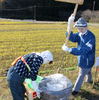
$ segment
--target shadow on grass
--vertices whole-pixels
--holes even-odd
[[[99,90],[99,82],[97,83],[95,83],[93,89]]]
[[[71,96],[73,97],[69,100],[99,100],[99,83],[95,83],[93,89],[87,90],[89,89],[84,90],[86,89],[81,88],[78,94],[74,96]],[[92,83],[94,82],[90,82],[90,83],[92,87]],[[92,88],[91,86],[90,88]]]
[[[89,92],[85,90],[80,90],[82,91],[78,94],[82,97],[81,98],[88,100],[99,100],[99,95]]]

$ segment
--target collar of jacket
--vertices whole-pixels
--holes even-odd
[[[88,34],[88,29],[85,33],[81,33],[80,31],[79,36],[81,37]]]

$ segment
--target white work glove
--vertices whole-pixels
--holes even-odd
[[[74,21],[75,18],[72,13],[68,20],[68,26],[70,26],[72,21]]]
[[[71,22],[74,21],[75,17],[73,15],[72,13],[68,20],[68,24],[67,31],[68,33],[71,25]]]
[[[72,49],[68,48],[68,46],[65,46],[65,43],[62,47],[63,50],[66,51],[71,52],[71,50]]]
[[[36,81],[32,81],[32,84],[34,89],[36,93],[38,98],[40,98],[40,92],[42,92],[38,89],[38,85]]]
[[[40,98],[40,92],[42,92],[38,89],[37,88],[36,93],[38,98]]]
[[[95,67],[99,66],[99,57],[96,58]]]

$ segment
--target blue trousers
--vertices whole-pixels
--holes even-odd
[[[21,75],[17,75],[19,74],[15,72],[14,67],[13,65],[9,70],[7,76],[7,80],[9,84],[9,88],[10,88],[12,94],[13,100],[24,100],[24,94],[26,91],[25,87],[23,83],[25,79],[26,78],[19,76]]]
[[[80,89],[84,79],[84,78],[86,74],[86,82],[90,82],[92,78],[91,72],[91,68],[81,68],[79,72],[79,74],[73,89],[73,91],[75,91],[79,92],[79,88]]]

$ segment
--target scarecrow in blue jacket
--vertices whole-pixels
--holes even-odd
[[[52,53],[48,51],[46,51],[39,53],[35,52],[28,54],[24,55],[23,57],[21,56],[16,59],[12,64],[12,66],[8,72],[7,76],[7,80],[9,84],[10,89],[12,94],[13,100],[24,100],[24,95],[26,91],[25,87],[23,83],[25,79],[26,78],[30,78],[32,80],[32,84],[35,91],[39,99],[40,97],[40,90],[38,89],[38,85],[36,81],[38,73],[38,71],[39,67],[43,64],[47,64],[47,63],[51,64],[53,61],[53,57]]]
[[[76,22],[74,26],[78,31],[77,33],[73,33],[72,30],[70,34],[69,40],[73,42],[77,42],[78,46],[77,44],[77,48],[74,47],[70,48],[64,44],[62,47],[63,50],[66,51],[71,52],[69,53],[77,56],[78,56],[78,65],[80,68],[79,74],[73,89],[72,95],[76,95],[79,91],[79,89],[80,89],[84,79],[85,74],[86,76],[86,81],[84,82],[90,82],[92,78],[91,69],[94,64],[95,58],[95,36],[92,32],[88,30],[88,27],[86,22],[84,18],[82,17],[80,18],[79,18]],[[72,19],[73,21],[74,19],[73,15],[71,15],[68,20],[68,26],[66,34],[67,37],[70,27],[71,23]]]

